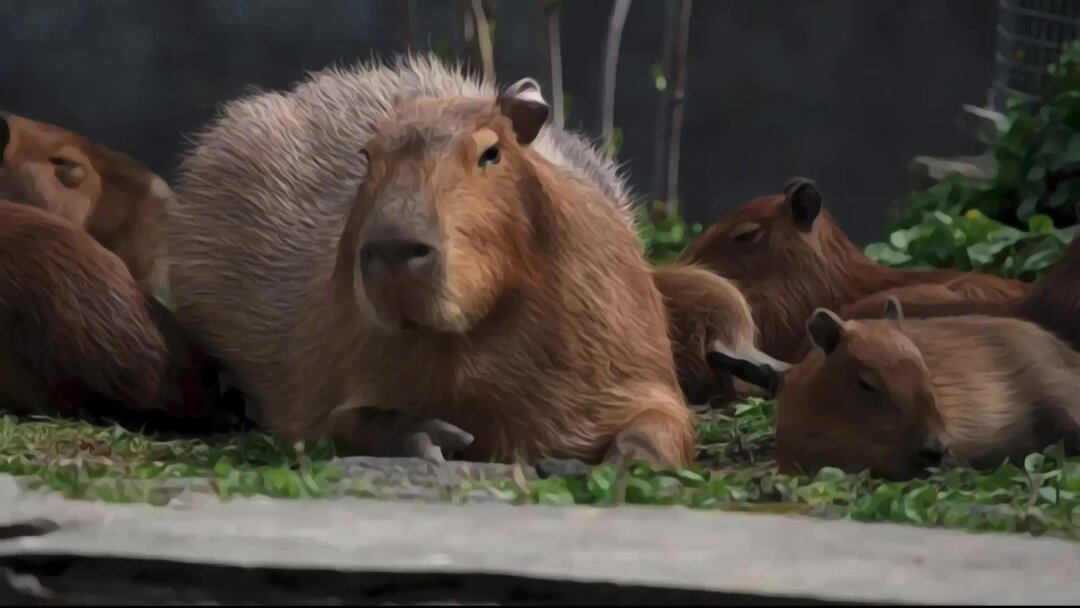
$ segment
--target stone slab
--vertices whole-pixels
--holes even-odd
[[[182,565],[361,573],[492,575],[589,584],[611,584],[750,596],[881,603],[972,604],[1075,604],[1080,602],[1080,543],[1018,535],[978,534],[886,524],[864,524],[784,516],[700,511],[677,507],[552,507],[497,504],[446,505],[414,501],[380,501],[349,498],[315,501],[251,499],[180,501],[166,507],[69,501],[53,495],[9,491],[0,492],[0,539],[0,566],[35,556],[77,556],[96,559],[157,560]],[[15,536],[13,524],[39,526],[40,535]]]

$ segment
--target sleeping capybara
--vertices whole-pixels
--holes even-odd
[[[1063,339],[1075,349],[1080,351],[1080,240],[1073,239],[1045,275],[1035,283],[1027,294],[1002,300],[969,300],[947,288],[927,286],[914,287],[902,300],[906,318],[941,317],[976,314],[990,316],[1013,317],[1033,322]],[[844,319],[882,318],[887,295],[876,294],[842,308],[839,314]]]
[[[756,348],[758,333],[748,304],[733,283],[705,269],[686,264],[676,264],[654,269],[654,282],[666,301],[676,367],[683,393],[691,403],[699,404],[711,401],[725,403],[751,396],[770,396],[758,389],[759,382],[749,384],[741,378],[735,377],[722,366],[710,365],[711,356],[717,354],[733,357],[772,370],[771,378],[783,373],[790,365],[772,358]]]
[[[777,407],[776,454],[781,471],[813,473],[826,465],[854,473],[867,469],[879,476],[900,479],[914,477],[926,468],[954,460],[978,468],[997,466],[1006,458],[1019,460],[1060,440],[1074,451],[1080,439],[1080,355],[1057,337],[1029,321],[974,315],[946,318],[904,319],[900,303],[892,298],[884,319],[844,321],[825,308],[815,311],[805,327],[816,348],[786,374]]]
[[[121,259],[144,293],[150,294],[163,289],[167,282],[159,229],[166,201],[173,196],[171,190],[163,180],[134,158],[64,128],[5,112],[0,117],[0,198],[46,209],[82,227],[101,244]]]
[[[461,454],[465,459],[644,459],[673,466],[691,458],[693,432],[674,370],[663,305],[636,237],[612,196],[577,167],[560,161],[558,134],[545,123],[549,110],[535,82],[525,79],[500,92],[426,57],[405,57],[392,66],[373,64],[319,72],[287,92],[262,93],[228,103],[186,156],[166,231],[173,291],[179,316],[236,374],[259,403],[271,431],[288,440],[333,434],[350,437],[367,452],[378,424],[356,413],[376,406],[403,412],[414,427],[436,419],[465,430],[473,440]]]
[[[69,414],[96,395],[131,411],[175,417],[210,418],[212,388],[201,383],[187,353],[177,349],[175,356],[169,349],[183,344],[183,336],[159,328],[159,305],[142,294],[121,261],[81,229],[53,213],[30,206],[0,200],[0,408],[16,413]]]
[[[678,259],[683,262],[699,264],[735,282],[749,302],[761,335],[760,349],[772,356],[787,361],[797,361],[809,346],[803,328],[806,319],[818,306],[836,310],[871,294],[923,283],[948,283],[969,298],[1000,299],[1026,294],[1030,286],[1020,281],[1000,278],[993,275],[945,270],[915,270],[891,268],[874,263],[846,236],[823,205],[821,193],[813,181],[797,177],[778,194],[756,198],[718,221],[687,246]]]

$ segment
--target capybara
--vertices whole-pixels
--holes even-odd
[[[640,246],[615,198],[575,163],[567,163],[560,143],[573,137],[544,124],[549,110],[534,81],[525,79],[499,92],[430,58],[409,56],[390,66],[374,64],[318,72],[288,92],[257,94],[228,103],[182,161],[176,201],[166,228],[173,292],[179,316],[237,375],[260,406],[271,432],[287,439],[343,434],[367,452],[376,424],[353,413],[374,407],[404,412],[412,425],[437,420],[464,430],[472,440],[459,456],[470,460],[639,458],[666,465],[684,464],[692,454],[691,414],[680,395],[662,301]]]
[[[953,270],[915,270],[891,268],[874,263],[843,232],[823,205],[821,192],[813,181],[797,177],[785,186],[782,193],[757,198],[719,220],[688,245],[678,260],[699,264],[735,282],[749,302],[761,336],[760,348],[771,356],[787,361],[797,361],[808,347],[803,326],[815,307],[824,307],[834,310],[874,293],[922,283],[950,283],[971,298],[1000,299],[1025,294],[1030,286],[1020,281],[1000,278],[990,274],[964,273]]]
[[[723,367],[709,364],[710,353],[717,353],[772,370],[771,378],[787,370],[788,364],[771,358],[756,348],[757,332],[749,306],[737,288],[729,281],[705,269],[682,263],[654,269],[654,282],[666,300],[676,367],[684,395],[692,403],[720,402],[725,403],[743,397],[767,395],[756,389],[760,384],[756,381],[745,386],[743,377],[735,377]]]
[[[882,477],[901,479],[916,476],[928,467],[952,461],[980,468],[997,466],[1006,458],[1019,460],[1060,440],[1075,451],[1080,434],[1080,354],[1041,327],[1023,320],[975,315],[948,318],[904,319],[901,304],[892,298],[884,319],[844,321],[826,309],[817,309],[805,326],[815,348],[786,374],[778,401],[776,452],[780,471],[812,474],[826,465],[853,473],[865,470]]]
[[[61,127],[9,113],[0,114],[0,198],[43,208],[63,217],[82,227],[107,249],[118,255],[145,294],[162,291],[167,283],[160,230],[165,203],[172,195],[171,189],[161,178],[130,156]]]
[[[1075,349],[1080,351],[1080,240],[1074,239],[1064,250],[1061,256],[1025,295],[999,300],[968,300],[948,287],[938,286],[915,286],[901,300],[906,318],[941,317],[976,314],[988,316],[1013,317],[1033,322],[1063,339]],[[881,318],[888,294],[876,294],[842,308],[839,314],[844,319]]]
[[[0,409],[24,413],[70,414],[93,396],[103,397],[131,411],[147,412],[156,410],[173,417],[211,417],[213,390],[192,375],[198,364],[191,365],[188,352],[170,353],[170,346],[181,346],[184,338],[158,326],[159,304],[141,293],[121,260],[81,229],[53,213],[30,206],[0,200]]]

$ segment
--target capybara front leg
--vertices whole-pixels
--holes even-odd
[[[630,463],[636,461],[643,461],[649,465],[663,467],[675,467],[688,465],[692,461],[693,445],[693,434],[688,412],[684,406],[678,414],[659,409],[650,409],[634,417],[629,423],[615,438],[604,459],[604,463]]]

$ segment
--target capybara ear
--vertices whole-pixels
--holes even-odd
[[[813,342],[818,347],[827,355],[832,353],[839,345],[846,334],[846,330],[840,318],[830,310],[822,308],[817,308],[806,325],[808,334]]]
[[[8,113],[0,111],[0,164],[3,163],[6,150],[11,138],[11,133],[10,126],[8,122]]]
[[[549,106],[541,92],[540,86],[533,78],[524,78],[509,86],[498,98],[498,104],[502,113],[510,119],[519,144],[526,145],[532,143],[548,118],[549,112]]]
[[[800,177],[792,180],[785,185],[783,191],[786,196],[784,205],[787,212],[798,230],[805,232],[810,231],[822,208],[822,195],[815,182],[809,179]]]
[[[890,319],[899,322],[903,321],[903,311],[900,302],[894,295],[890,295],[885,302],[883,317],[886,319]]]

